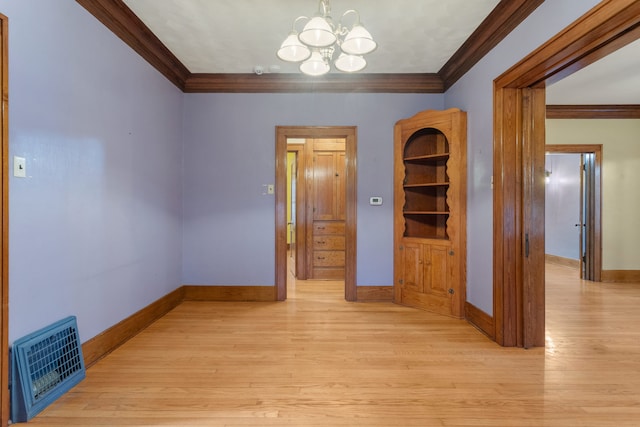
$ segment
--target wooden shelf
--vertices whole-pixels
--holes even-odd
[[[438,187],[449,186],[449,182],[435,182],[433,183],[429,183],[409,184],[404,184],[403,188],[407,189],[416,188],[435,187]]]
[[[449,215],[450,213],[451,212],[441,211],[404,211],[403,214],[406,215]]]
[[[425,163],[424,162],[428,163],[432,161],[445,160],[449,158],[449,152],[445,153],[441,153],[428,155],[405,157],[404,160],[406,162]]]

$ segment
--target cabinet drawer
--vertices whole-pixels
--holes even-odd
[[[345,225],[344,221],[315,221],[313,224],[313,235],[333,235],[335,234],[340,235],[344,235],[345,229]]]
[[[345,251],[314,251],[313,258],[313,267],[343,267],[345,263]]]
[[[344,236],[322,235],[314,236],[313,241],[313,250],[345,250],[345,240]]]

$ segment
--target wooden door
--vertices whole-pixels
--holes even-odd
[[[452,286],[453,268],[454,262],[450,245],[444,244],[429,244],[407,242],[401,248],[403,269],[403,277],[399,279],[402,303],[410,306],[422,308],[442,315],[454,315],[453,308],[457,299]]]
[[[289,267],[292,274],[296,277],[296,253],[297,247],[296,243],[297,237],[296,231],[297,223],[296,219],[297,211],[297,199],[296,195],[297,187],[297,152],[292,152],[293,156],[287,157],[293,161],[288,165],[289,183],[288,191],[289,199],[288,203],[289,207],[288,236],[289,242]]]
[[[345,156],[344,152],[323,151],[314,151],[313,174],[313,219],[317,221],[334,220],[344,220],[345,216]]]
[[[423,260],[422,245],[418,243],[407,242],[400,249],[401,256],[404,273],[400,281],[402,292],[406,293],[410,292],[421,293],[423,292],[423,275],[424,271],[423,266]]]

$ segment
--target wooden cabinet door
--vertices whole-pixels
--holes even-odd
[[[313,178],[313,219],[322,221],[331,220],[345,220],[345,174],[346,168],[344,152],[326,151],[314,151]]]
[[[453,310],[457,296],[455,290],[451,288],[453,280],[453,260],[451,254],[451,249],[449,245],[428,244],[409,242],[402,244],[401,257],[402,261],[400,303],[417,308],[428,310],[436,313],[458,317],[458,313]]]
[[[403,274],[401,278],[403,291],[423,293],[423,281],[424,265],[422,249],[422,244],[406,243],[401,250],[402,256]]]

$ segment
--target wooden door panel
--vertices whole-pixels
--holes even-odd
[[[430,245],[428,252],[429,259],[426,263],[429,269],[429,273],[425,275],[425,291],[435,297],[446,297],[448,301],[448,292],[450,280],[448,247],[440,246]]]
[[[402,278],[402,290],[423,293],[423,277],[424,271],[422,249],[421,244],[407,243],[402,251],[404,274]]]
[[[335,166],[334,153],[330,152],[315,152],[314,156],[313,181],[313,220],[333,220],[337,219],[335,213]]]
[[[335,182],[336,186],[335,191],[335,211],[336,219],[343,220],[346,218],[346,154],[343,152],[335,152]]]

